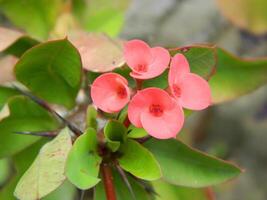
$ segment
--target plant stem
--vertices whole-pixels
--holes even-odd
[[[102,163],[101,166],[101,171],[104,184],[105,192],[106,192],[106,196],[107,200],[116,200],[116,196],[115,189],[113,182],[113,178],[112,173],[110,166],[106,163]]]

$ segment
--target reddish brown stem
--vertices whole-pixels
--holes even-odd
[[[116,200],[116,196],[115,189],[113,182],[113,178],[111,169],[109,165],[105,163],[101,164],[101,171],[104,184],[105,192],[106,192],[106,196],[107,200]]]
[[[139,79],[135,79],[136,83],[136,88],[137,90],[141,90],[142,88],[143,80]]]

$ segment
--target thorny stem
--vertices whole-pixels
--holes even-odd
[[[102,163],[101,166],[101,171],[103,179],[105,191],[106,192],[106,196],[107,200],[114,200],[118,199],[116,197],[115,189],[113,181],[113,177],[112,172],[110,166],[106,163]]]

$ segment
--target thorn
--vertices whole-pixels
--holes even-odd
[[[29,135],[36,136],[49,137],[53,137],[57,136],[57,131],[45,132],[37,132],[23,131],[19,132],[21,131],[16,131],[12,133],[18,134]]]
[[[76,136],[80,136],[82,133],[82,131],[80,130],[70,122],[50,107],[48,103],[34,95],[29,92],[23,90],[14,85],[13,84],[14,89],[15,89],[23,95],[29,97],[32,101],[36,103],[51,113],[62,121]]]
[[[128,179],[126,173],[119,167],[121,166],[116,165],[116,167],[118,171],[126,185],[128,189],[131,194],[133,199],[136,200],[137,200],[132,188],[132,187]]]
[[[135,179],[141,184],[139,185],[142,185],[147,192],[152,195],[160,197],[160,196],[149,183],[140,179],[136,179],[138,178]]]
[[[83,200],[85,196],[85,190],[80,190],[80,198],[78,199]]]

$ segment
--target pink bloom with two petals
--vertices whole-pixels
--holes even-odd
[[[127,42],[126,42],[124,46],[124,55],[126,62],[132,70],[133,71],[129,74],[134,78],[139,79],[149,79],[158,76],[163,73],[168,66],[168,65],[170,61],[170,56],[169,52],[165,49],[161,47],[157,47],[151,48],[144,42],[140,40],[132,40]]]
[[[129,102],[130,98],[130,91],[128,87],[128,83],[126,79],[120,75],[115,73],[105,73],[107,74],[103,74],[96,78],[91,87],[91,95],[93,103],[100,109],[108,113],[114,113],[119,111]]]
[[[176,136],[182,127],[184,122],[184,114],[182,109],[174,100],[168,93],[161,89],[157,88],[148,88],[143,90],[137,92],[137,93],[132,99],[129,104],[128,111],[128,116],[131,123],[137,127],[143,128],[152,136],[159,139],[163,139],[172,138]]]
[[[189,64],[185,56],[181,54],[176,54],[173,58],[171,62],[168,80],[170,89],[172,94],[181,106],[188,109],[197,110],[201,110],[207,108],[211,103],[211,93],[209,85],[207,81],[201,77],[196,74],[190,72]]]

